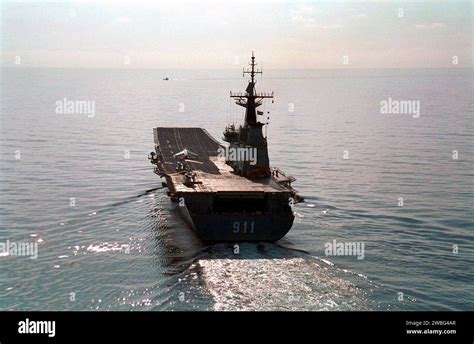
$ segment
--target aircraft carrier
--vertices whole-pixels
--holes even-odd
[[[245,92],[230,93],[236,104],[245,108],[245,122],[237,128],[234,124],[229,124],[223,132],[225,144],[218,143],[205,129],[194,127],[158,127],[153,129],[155,149],[148,157],[155,166],[154,172],[167,181],[162,184],[168,189],[167,195],[177,206],[183,216],[204,242],[276,241],[284,237],[291,228],[294,220],[293,205],[304,200],[291,185],[295,178],[285,175],[279,168],[270,168],[267,146],[267,139],[263,134],[262,127],[266,124],[259,122],[258,117],[264,114],[256,109],[267,99],[273,100],[273,93],[255,92],[255,75],[263,73],[256,66],[254,54],[252,53],[250,68],[243,71],[243,75],[249,74],[250,79]]]

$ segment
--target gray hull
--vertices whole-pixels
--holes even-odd
[[[284,237],[288,232],[293,224],[294,216],[283,216],[279,215],[261,216],[253,216],[243,215],[239,218],[217,215],[211,218],[205,216],[191,215],[192,222],[197,233],[201,240],[208,242],[244,242],[267,241],[272,242],[277,241]]]
[[[280,204],[284,207],[280,213],[271,212],[252,214],[245,213],[223,214],[215,212],[201,212],[202,208],[197,209],[191,205],[178,207],[180,214],[184,217],[186,221],[195,231],[201,240],[205,242],[261,242],[259,241],[273,242],[278,241],[286,235],[293,225],[294,217],[291,208],[285,203]],[[277,199],[270,202],[275,203]]]

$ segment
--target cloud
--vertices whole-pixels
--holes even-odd
[[[326,30],[334,30],[341,29],[343,26],[339,24],[332,24],[328,25],[319,25],[316,27]]]
[[[126,24],[130,23],[131,21],[132,20],[128,17],[123,17],[124,16],[120,17],[116,17],[114,21],[115,23]]]
[[[354,17],[359,19],[363,19],[368,18],[367,14],[363,13],[356,13],[358,14],[354,14]]]
[[[314,6],[302,5],[291,10],[290,16],[292,23],[299,27],[306,28],[328,30],[333,30],[342,28],[342,25],[338,24],[322,24],[320,20],[317,20],[318,15],[320,18],[322,13]]]
[[[419,24],[415,24],[415,28],[419,30],[429,30],[440,29],[445,27],[447,26],[443,23],[439,22],[435,22],[431,23],[427,23]]]
[[[316,11],[314,7],[303,5],[291,10],[291,12],[290,16],[293,23],[297,25],[300,25],[304,27],[312,27],[316,25],[316,21],[314,17]]]

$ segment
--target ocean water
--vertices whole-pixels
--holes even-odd
[[[264,107],[270,114],[268,133],[270,162],[297,178],[294,186],[307,201],[295,207],[296,218],[292,230],[278,243],[241,244],[238,256],[232,244],[203,245],[177,214],[146,157],[153,148],[153,126],[194,126],[206,128],[218,140],[229,120],[241,121],[242,109],[229,101],[229,90],[240,91],[247,87],[238,70],[95,70],[3,68],[1,77],[0,152],[0,241],[38,243],[38,259],[0,253],[0,310],[459,310],[474,310],[474,226],[473,74],[471,69],[407,70],[371,70],[267,71],[257,83],[258,91],[275,91],[275,102]],[[56,102],[65,99],[95,101],[95,114],[57,114]],[[419,100],[420,114],[381,114],[382,100]],[[334,241],[364,243],[364,257],[326,255],[325,245]]]

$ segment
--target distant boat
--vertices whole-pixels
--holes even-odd
[[[166,77],[162,79],[168,81],[169,79],[170,78]]]

